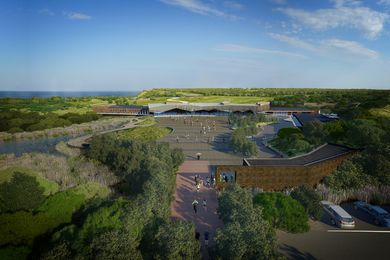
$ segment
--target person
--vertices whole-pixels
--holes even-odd
[[[206,179],[206,183],[209,188],[210,186],[210,177],[207,176]]]
[[[197,192],[199,192],[200,188],[200,182],[198,182],[197,187]]]
[[[195,198],[194,201],[192,203],[195,215],[197,212],[197,208],[198,202]]]
[[[204,232],[204,234],[205,246],[208,246],[209,238],[209,232],[205,231],[207,232]]]
[[[206,212],[207,210],[207,203],[206,199],[203,199],[203,207]]]
[[[198,175],[196,174],[194,178],[195,182],[195,186],[197,186],[198,182]]]
[[[198,241],[200,238],[200,233],[198,232],[195,233],[195,237]]]

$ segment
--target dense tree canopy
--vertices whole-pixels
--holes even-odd
[[[224,227],[218,230],[215,236],[216,245],[214,254],[217,259],[274,259],[278,258],[276,239],[273,231],[268,222],[263,219],[261,207],[253,207],[252,196],[248,190],[243,189],[236,185],[229,185],[221,194],[218,199],[219,204],[218,211],[220,217],[224,223]]]
[[[15,172],[9,182],[5,182],[0,185],[0,212],[13,212],[21,210],[27,210],[31,211],[35,209],[42,203],[45,198],[44,193],[44,188],[40,186],[35,177],[24,174],[26,173]]]

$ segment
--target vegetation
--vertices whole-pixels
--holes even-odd
[[[27,131],[31,132],[32,131],[42,130],[52,128],[69,126],[73,124],[79,124],[96,120],[101,117],[95,113],[89,112],[84,114],[68,113],[61,115],[56,114],[52,113],[41,114],[37,112],[6,111],[4,112],[0,112],[0,131],[4,131],[12,133]]]
[[[146,141],[154,141],[160,139],[165,136],[169,134],[171,131],[171,129],[165,127],[153,126],[140,127],[142,126],[138,127],[137,127],[122,131],[118,132],[117,135],[119,138],[123,138],[131,140]]]
[[[256,156],[259,152],[256,144],[248,139],[248,136],[256,135],[259,132],[258,123],[270,123],[274,122],[275,118],[268,117],[262,114],[252,115],[243,116],[233,115],[229,116],[229,121],[233,129],[235,129],[232,135],[231,145],[234,151],[242,154],[245,156]]]
[[[322,213],[322,208],[320,204],[322,198],[321,197],[319,193],[317,192],[311,187],[307,185],[303,185],[293,190],[290,195],[291,197],[301,203],[301,204],[305,209],[307,214],[313,218],[318,220],[321,219]]]
[[[0,247],[8,244],[32,246],[33,239],[57,227],[62,224],[71,223],[72,215],[75,212],[90,199],[96,197],[106,197],[109,191],[97,184],[89,183],[91,184],[82,185],[66,191],[57,193],[53,196],[49,197],[38,207],[33,211],[19,211],[12,213],[5,213],[0,215],[0,234],[3,234],[0,238]],[[27,199],[28,195],[24,198]]]
[[[289,156],[295,156],[301,154],[306,153],[312,150],[313,146],[305,139],[300,129],[296,128],[283,128],[279,130],[277,137],[268,142],[268,144],[280,151]]]
[[[261,206],[263,210],[263,215],[264,219],[268,221],[273,227],[285,230],[289,232],[296,233],[300,233],[305,232],[309,230],[308,217],[303,206],[297,201],[292,198],[281,193],[273,192],[275,193],[260,193],[255,196],[253,200],[255,205]]]
[[[277,245],[274,232],[268,222],[263,219],[261,207],[254,207],[251,193],[247,190],[243,189],[236,185],[229,185],[221,194],[218,199],[219,206],[218,211],[220,217],[224,223],[224,227],[217,230],[215,237],[216,245],[215,249],[213,253],[217,259],[275,259],[279,257],[277,250]]]
[[[21,210],[31,211],[37,208],[41,204],[45,197],[44,194],[44,190],[39,184],[35,178],[20,172],[14,172],[12,179],[8,182],[3,182],[0,186],[0,213],[7,212],[13,212]]]

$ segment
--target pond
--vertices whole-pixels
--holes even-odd
[[[54,154],[58,153],[55,148],[55,147],[59,142],[63,141],[65,142],[78,136],[74,136],[68,135],[66,136],[54,137],[50,138],[46,138],[23,140],[16,140],[0,143],[0,154],[4,154],[13,153],[17,156],[21,156],[24,153],[36,152],[45,153],[49,153]]]

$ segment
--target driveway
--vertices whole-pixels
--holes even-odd
[[[281,231],[277,231],[277,236],[280,247],[280,251],[289,259],[383,259],[388,258],[390,242],[390,229],[388,228],[375,226],[370,218],[364,213],[354,209],[351,203],[341,205],[348,213],[354,217],[356,224],[355,229],[347,230],[337,228],[330,223],[330,219],[328,215],[324,214],[323,218],[319,221],[310,221],[311,230],[303,234],[292,234]]]

